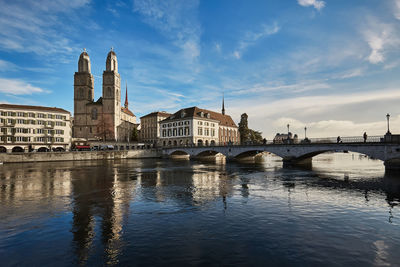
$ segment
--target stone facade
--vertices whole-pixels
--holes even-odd
[[[160,122],[160,144],[163,146],[190,146],[197,145],[201,146],[218,145],[239,144],[240,138],[238,128],[230,116],[212,111],[195,107],[182,109]]]
[[[36,150],[42,151],[57,150],[69,150],[71,141],[71,117],[69,112],[63,109],[58,108],[35,106],[0,104],[0,152],[26,152]]]
[[[140,120],[141,128],[139,136],[140,141],[143,142],[159,146],[160,145],[160,139],[159,141],[160,133],[160,126],[159,122],[165,119],[171,115],[170,113],[164,112],[153,112],[151,113],[141,117]]]
[[[118,61],[115,53],[112,49],[108,54],[106,61],[106,69],[103,73],[103,77],[102,96],[96,101],[94,101],[94,81],[91,69],[90,58],[86,51],[81,54],[78,63],[78,71],[74,76],[74,114],[73,137],[87,140],[116,141],[129,142],[136,122],[136,116],[128,109],[127,90],[126,88],[126,98],[124,107],[121,107],[121,79],[118,70]]]

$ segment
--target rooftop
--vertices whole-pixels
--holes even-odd
[[[0,104],[0,108],[7,109],[11,109],[30,110],[40,111],[53,112],[57,112],[66,113],[70,114],[70,112],[60,108],[54,107],[35,106],[27,105],[6,104]]]

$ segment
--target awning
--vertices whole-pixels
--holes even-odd
[[[90,149],[90,146],[86,145],[87,146],[81,145],[77,145],[76,148],[79,149]]]

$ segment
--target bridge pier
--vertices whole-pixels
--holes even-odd
[[[311,166],[312,164],[312,159],[311,157],[307,158],[300,158],[291,157],[287,158],[284,158],[282,159],[284,167],[285,166],[303,166],[301,167],[307,166]]]
[[[388,171],[397,171],[395,172],[399,171],[400,173],[400,159],[392,159],[388,160],[385,160],[384,162],[385,170]]]

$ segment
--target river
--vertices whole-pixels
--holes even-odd
[[[279,158],[269,155],[258,164],[165,160],[160,159],[9,164],[0,165],[0,266],[25,266],[118,265],[122,266],[197,265],[298,266],[400,266],[400,174],[385,174],[383,163],[355,153],[330,153],[314,157],[312,168],[284,167]]]

